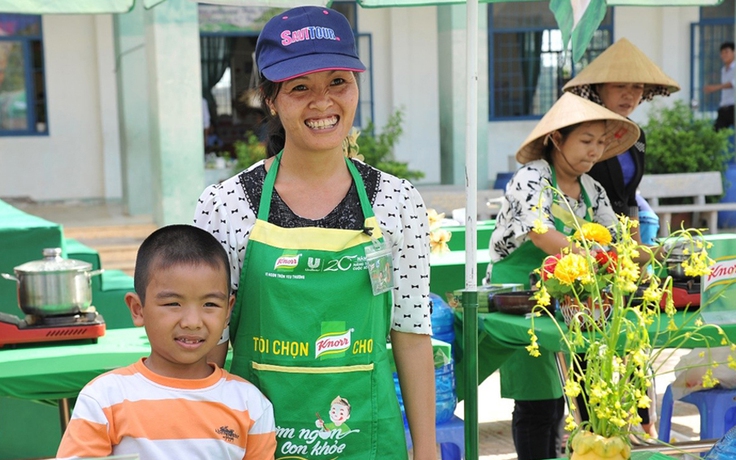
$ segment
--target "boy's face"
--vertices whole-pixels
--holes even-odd
[[[233,306],[235,296],[229,295],[229,284],[224,267],[215,268],[203,263],[194,265],[184,264],[174,265],[166,269],[158,268],[154,262],[145,296],[145,305],[141,305],[139,297],[133,293],[126,294],[126,300],[136,326],[144,326],[151,346],[151,355],[146,361],[147,367],[158,374],[169,377],[192,379],[203,378],[211,374],[212,370],[206,361],[206,355],[217,345]]]

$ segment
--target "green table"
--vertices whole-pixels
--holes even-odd
[[[29,345],[13,349],[0,349],[0,396],[40,400],[72,398],[76,396],[84,385],[102,373],[120,367],[128,365],[151,352],[144,328],[126,328],[122,329],[107,330],[105,335],[99,338],[96,344],[81,341],[78,343],[70,342],[59,345],[55,343]]]
[[[14,274],[14,268],[27,262],[41,259],[43,248],[58,247],[64,249],[63,226],[26,213],[1,200],[0,201],[0,273]],[[0,311],[20,317],[22,313],[17,305],[17,283],[0,278]]]
[[[62,429],[46,436],[54,439],[44,439],[43,450],[31,450],[39,448],[36,438],[39,433],[32,426],[15,430],[13,437],[18,446],[9,446],[10,440],[3,439],[0,451],[0,459],[25,457],[48,457],[54,454],[64,427],[69,418],[69,399],[74,398],[87,383],[104,372],[131,364],[150,353],[150,347],[144,328],[124,328],[110,330],[94,344],[88,341],[26,345],[13,349],[0,349],[0,397],[9,401],[7,406],[3,403],[3,409],[15,405],[16,399],[25,400],[58,401]],[[451,355],[451,344],[432,339],[436,367],[445,364]],[[36,426],[49,420],[35,420]],[[229,369],[230,352],[225,367]],[[57,431],[60,423],[55,423]]]
[[[144,328],[124,328],[105,331],[105,335],[99,338],[97,343],[79,342],[38,344],[20,347],[15,349],[0,349],[0,396],[40,400],[71,398],[75,397],[86,383],[104,372],[130,364],[149,354],[150,348]],[[443,359],[449,358],[451,345],[441,341],[432,339],[437,367],[444,364]],[[229,353],[227,367],[231,358]]]
[[[479,383],[483,381],[496,370],[515,352],[526,353],[525,347],[530,344],[528,331],[531,327],[531,320],[526,317],[495,312],[479,314],[479,330],[478,353]],[[551,318],[543,316],[535,319],[534,329],[539,341],[540,347],[553,352],[567,351],[560,339],[560,335]],[[675,321],[678,326],[678,331],[672,333],[672,337],[683,337],[675,340],[685,348],[705,347],[704,342],[684,338],[685,334],[694,329],[693,324],[699,313],[680,311],[675,314]],[[463,398],[463,386],[465,371],[461,339],[462,315],[457,311],[455,351],[457,388],[459,398]],[[658,335],[658,331],[666,331],[666,316],[662,315],[663,324],[654,324],[648,329],[651,337],[657,336],[655,343],[661,345],[671,336],[667,333]],[[711,346],[720,346],[720,338],[714,329],[709,328],[701,331]],[[736,341],[736,324],[721,326],[731,341]],[[563,319],[559,318],[561,324]]]
[[[430,254],[430,292],[434,293],[446,300],[446,293],[465,288],[465,251],[450,251],[442,254]],[[477,275],[477,284],[481,285],[490,259],[490,255],[488,249],[484,249],[476,251]]]
[[[480,250],[488,250],[490,239],[492,233],[495,228],[495,220],[477,221],[476,233],[477,235],[477,248]],[[442,229],[449,231],[452,236],[448,244],[449,249],[452,251],[463,251],[465,248],[465,238],[466,228],[463,224],[459,226],[450,226],[442,227]]]

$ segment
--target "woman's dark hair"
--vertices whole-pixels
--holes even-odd
[[[275,156],[284,148],[285,142],[285,130],[277,114],[273,115],[268,108],[268,101],[273,101],[278,94],[282,86],[282,83],[277,83],[268,80],[262,77],[260,86],[261,102],[262,106],[266,114],[267,125],[266,154],[267,158]]]
[[[550,139],[545,146],[542,154],[542,158],[552,165],[552,154],[555,147],[554,143]],[[561,137],[561,143],[564,143],[568,135],[572,132],[584,123],[577,123],[557,130],[556,131],[560,133]]]

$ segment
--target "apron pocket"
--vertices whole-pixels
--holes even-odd
[[[276,422],[277,447],[276,458],[302,459],[373,458],[376,452],[379,418],[374,364],[327,367],[310,367],[284,366],[252,362],[254,382],[273,403]]]

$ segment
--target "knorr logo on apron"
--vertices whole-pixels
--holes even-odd
[[[351,335],[354,329],[346,329],[346,324],[342,321],[322,322],[322,330],[323,334],[316,340],[315,347],[315,358],[323,357],[321,359],[339,358],[344,357],[347,350],[349,350],[352,342]]]

